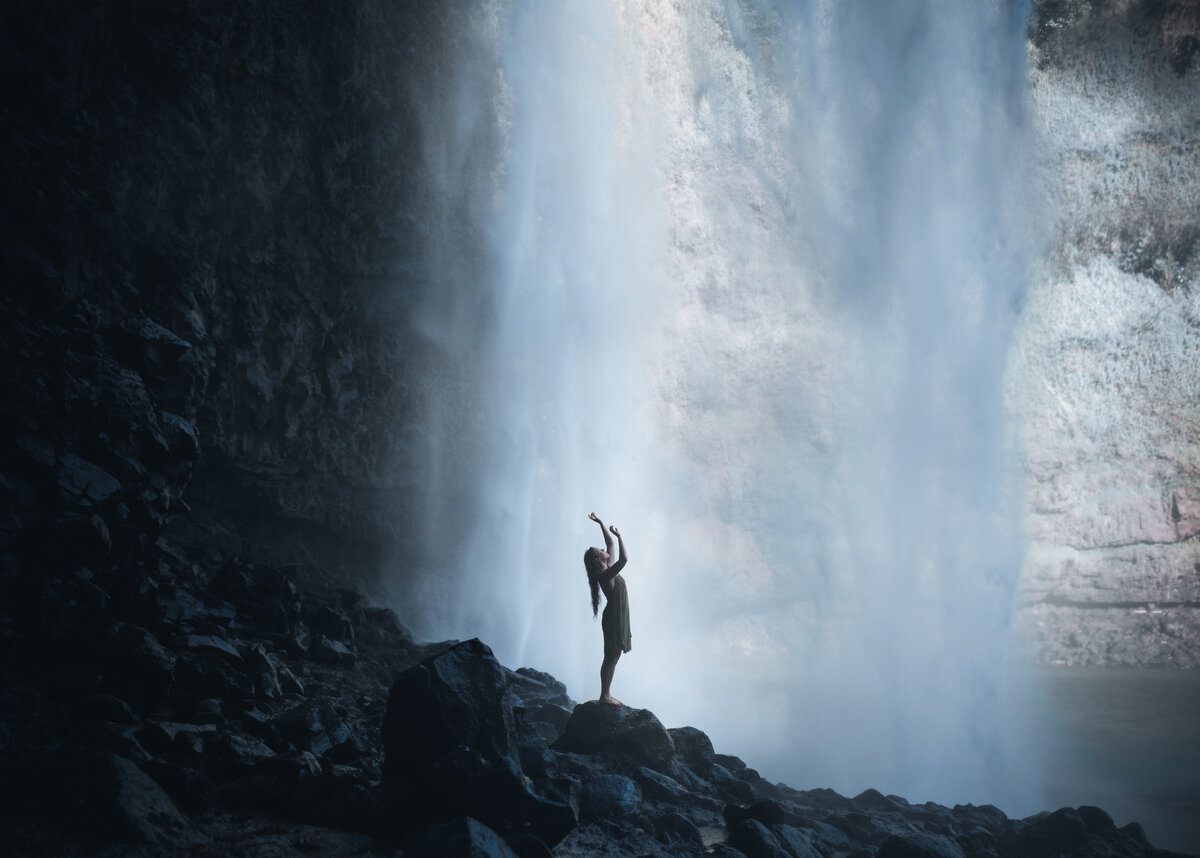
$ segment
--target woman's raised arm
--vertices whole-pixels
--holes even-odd
[[[613,548],[613,543],[612,538],[609,534],[600,518],[592,511],[589,515],[589,519],[597,523],[600,527],[605,542],[606,550],[611,556]]]
[[[626,565],[628,558],[627,551],[625,547],[620,533],[615,526],[610,526],[610,531],[616,536],[619,549],[619,557],[598,577],[602,581],[606,581],[616,576]]]

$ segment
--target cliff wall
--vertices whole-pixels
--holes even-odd
[[[1039,660],[1076,664],[1200,665],[1200,232],[1200,6],[1194,3],[1036,3],[1030,25],[1030,66],[1048,241],[1010,364],[1010,409],[1023,432],[1028,530],[1032,543],[1025,575],[1021,628],[1032,655]]]

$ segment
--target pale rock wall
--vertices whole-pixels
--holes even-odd
[[[1028,554],[1019,627],[1031,657],[1052,663],[1200,666],[1200,63],[1196,61],[1199,4],[1040,3],[1031,19],[1031,87],[1045,206],[1042,215],[1048,242],[1016,341],[1010,372],[1009,406],[1021,429],[1027,488]]]

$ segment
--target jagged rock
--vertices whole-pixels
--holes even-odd
[[[1150,847],[1151,845],[1142,825],[1135,821],[1120,828],[1119,831],[1137,844],[1144,847]]]
[[[641,791],[635,782],[629,778],[616,774],[598,774],[585,780],[582,786],[580,801],[580,821],[593,821],[599,819],[632,819],[638,816],[641,810],[642,798]]]
[[[384,780],[400,780],[409,772],[427,770],[460,747],[469,747],[486,759],[515,768],[517,747],[511,700],[502,670],[488,647],[477,639],[472,639],[430,658],[402,674],[393,685],[389,694],[383,728],[386,758]]]
[[[79,699],[71,705],[71,712],[72,718],[82,721],[106,721],[121,724],[136,724],[139,720],[129,705],[124,701],[110,694],[92,694]]]
[[[227,731],[218,731],[205,739],[206,752],[204,761],[206,773],[219,781],[227,781],[254,774],[260,764],[275,757],[275,752],[261,740],[238,733]]]
[[[963,858],[963,850],[953,841],[940,835],[927,833],[913,833],[902,835],[893,835],[888,837],[880,844],[876,858]]]
[[[376,794],[364,785],[357,783],[336,782],[326,785],[324,796],[305,816],[306,820],[318,825],[347,830],[369,831],[377,829],[380,809]]]
[[[202,844],[208,841],[180,812],[158,783],[131,761],[119,756],[63,751],[46,760],[43,774],[51,797],[47,809],[63,823],[120,842],[143,843],[172,848],[183,848]]]
[[[332,666],[349,667],[353,665],[356,659],[355,652],[340,640],[332,640],[323,636],[319,636],[309,649],[308,654],[315,662]]]
[[[93,656],[97,658],[102,668],[104,685],[116,695],[127,701],[138,711],[147,712],[164,700],[173,682],[176,665],[176,657],[162,646],[154,635],[143,628],[118,621],[91,629],[84,638]]]
[[[304,686],[300,679],[295,676],[291,669],[284,664],[276,662],[276,667],[280,688],[284,695],[299,695],[303,696],[305,692]]]
[[[148,762],[144,768],[168,794],[181,809],[188,811],[195,811],[208,807],[215,797],[217,788],[215,783],[206,775],[196,769],[155,759]]]
[[[315,697],[286,711],[275,718],[273,723],[279,735],[297,750],[310,752],[320,757],[334,749],[355,741],[355,735],[327,698]]]
[[[209,588],[214,595],[238,605],[240,616],[249,624],[264,631],[285,635],[299,618],[300,610],[299,596],[294,581],[286,574],[270,567],[236,562],[225,564],[213,579]]]
[[[513,845],[528,833],[552,847],[575,825],[575,815],[569,804],[530,789],[521,768],[511,700],[503,670],[486,645],[474,638],[431,657],[400,675],[390,690],[383,727],[385,757],[384,782],[398,785],[410,812],[433,822],[471,815],[496,829]]]
[[[404,853],[412,858],[517,858],[517,855],[497,833],[476,819],[464,816],[433,827],[414,840]]]
[[[546,742],[555,742],[565,729],[575,703],[567,696],[565,686],[549,674],[529,668],[521,668],[516,671],[506,671],[510,689],[514,695],[514,706],[522,712]]]
[[[794,858],[822,858],[823,853],[820,848],[814,845],[809,835],[802,829],[786,824],[774,825],[772,829],[783,848]]]
[[[235,646],[218,638],[192,635],[188,637],[187,648],[180,651],[176,668],[175,694],[182,700],[194,700],[217,698],[240,708],[247,706],[254,698],[254,685],[246,673],[245,665]]]
[[[287,816],[301,816],[322,798],[324,783],[321,765],[312,753],[302,752],[264,758],[254,765],[251,773],[225,783],[219,787],[218,798],[225,804],[238,807],[250,807]]]
[[[505,670],[510,688],[517,699],[517,704],[530,709],[539,704],[548,704],[569,710],[576,704],[567,695],[565,685],[547,673],[523,666],[515,671]]]
[[[58,483],[67,499],[75,502],[89,505],[103,501],[120,491],[121,485],[117,479],[100,467],[74,454],[69,453],[58,459]]]
[[[322,606],[308,617],[307,624],[312,630],[332,641],[340,642],[348,647],[353,646],[355,637],[353,623],[345,613],[334,609],[328,606]]]
[[[765,824],[753,819],[745,819],[729,831],[728,843],[749,858],[792,858],[776,836]]]
[[[743,779],[736,776],[723,766],[715,763],[709,767],[708,776],[710,782],[724,798],[732,802],[744,804],[751,804],[755,798],[754,790],[750,783]]]
[[[155,596],[161,616],[172,622],[183,624],[193,628],[202,623],[210,623],[227,628],[232,624],[236,616],[237,610],[235,605],[225,600],[206,595],[197,595],[182,587],[168,584],[161,587]]]
[[[105,329],[105,338],[119,359],[140,370],[152,371],[166,364],[177,362],[184,353],[192,348],[191,344],[179,337],[162,325],[143,315],[123,318]]]
[[[1032,856],[1053,855],[1067,853],[1084,842],[1087,836],[1087,828],[1079,813],[1071,807],[1065,807],[1050,813],[1037,815],[1023,820],[1019,829],[1005,841],[1022,854]]]
[[[886,812],[899,810],[899,804],[894,800],[885,796],[876,790],[868,788],[850,800],[854,805],[864,810]]]
[[[727,825],[731,828],[735,827],[745,819],[754,819],[766,825],[774,825],[784,823],[786,816],[785,811],[777,802],[768,799],[745,808],[731,805],[724,808],[723,815]]]
[[[415,653],[416,646],[409,631],[403,626],[395,612],[391,608],[367,607],[362,610],[363,621],[356,630],[358,646],[363,647],[387,648],[393,651],[398,651],[406,656]]]
[[[699,829],[691,820],[676,811],[656,817],[652,822],[653,828],[656,838],[669,844],[681,846],[698,852],[704,849],[703,837]]]
[[[1099,807],[1083,805],[1077,808],[1077,812],[1082,820],[1088,833],[1100,835],[1111,835],[1117,828],[1111,816],[1105,811]]]
[[[658,770],[667,769],[675,751],[671,737],[658,719],[648,710],[602,704],[594,700],[576,706],[563,734],[552,746],[555,750],[582,753],[607,753],[617,755]]]
[[[280,683],[279,673],[272,658],[260,644],[254,644],[247,649],[244,656],[247,672],[254,685],[256,700],[276,700],[283,696],[283,690]]]
[[[548,747],[542,725],[531,720],[526,710],[514,706],[514,725],[517,733],[519,757],[523,771],[532,778],[547,778],[554,763],[554,754]]]
[[[668,729],[678,757],[682,763],[701,775],[705,774],[714,762],[715,756],[711,741],[707,735],[695,727],[683,727]]]
[[[151,753],[158,757],[191,766],[202,765],[206,737],[215,736],[217,729],[215,725],[208,724],[204,725],[175,722],[153,721],[144,725],[135,735],[139,742]]]
[[[711,786],[703,781],[694,781],[691,787],[687,787],[676,779],[646,767],[638,767],[632,772],[632,776],[641,787],[646,797],[686,811],[702,810],[712,814],[720,813],[722,802],[706,794],[711,791]],[[681,767],[676,770],[682,777],[688,770]]]
[[[159,415],[159,422],[168,445],[171,455],[183,462],[189,463],[197,459],[200,454],[200,444],[197,430],[193,422],[173,413],[162,411]]]

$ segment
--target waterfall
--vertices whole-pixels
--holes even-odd
[[[426,546],[405,615],[423,637],[481,636],[506,664],[535,666],[561,677],[577,700],[597,696],[601,634],[590,613],[582,553],[602,538],[586,515],[593,509],[626,534],[634,649],[617,667],[614,693],[674,725],[693,724],[776,780],[855,793],[870,786],[921,800],[997,802],[1010,811],[1032,798],[1012,652],[1012,614],[1023,553],[1019,474],[1002,401],[1007,352],[1025,288],[1030,232],[1025,176],[1030,145],[1025,100],[1024,4],[920,0],[883,4],[624,0],[541,3],[514,1],[473,6],[470,39],[453,58],[462,85],[430,116],[425,158],[440,165],[430,198],[431,265],[444,273],[426,300],[424,331],[441,356],[429,372],[460,380],[431,401],[424,451],[441,466],[427,486]],[[495,139],[490,158],[445,157],[483,125]]]

